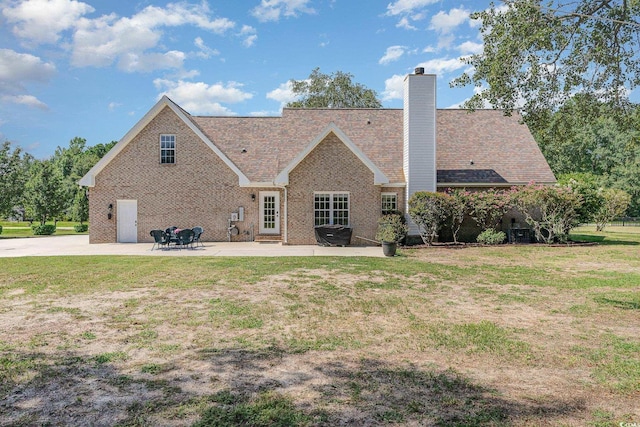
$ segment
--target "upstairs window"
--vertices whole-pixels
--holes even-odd
[[[388,215],[386,214],[394,213],[398,210],[397,199],[397,193],[382,193],[381,198],[382,203],[381,204],[381,210],[383,215]]]
[[[314,221],[316,226],[323,225],[349,225],[349,193],[332,193],[316,193],[314,203]]]
[[[176,139],[175,135],[160,135],[160,164],[174,164],[176,160],[175,152],[176,150]]]

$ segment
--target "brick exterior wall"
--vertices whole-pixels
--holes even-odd
[[[231,240],[240,241],[247,240],[253,223],[255,234],[258,233],[259,189],[239,188],[238,176],[166,106],[96,177],[95,187],[91,188],[89,197],[90,211],[90,243],[116,242],[117,236],[117,200],[137,200],[138,217],[137,228],[137,242],[154,242],[149,233],[151,229],[162,229],[174,225],[182,228],[200,226],[204,228],[203,241],[227,241],[228,218],[242,205],[245,210],[244,222],[235,223],[241,232]],[[160,134],[176,134],[176,164],[160,164]],[[113,219],[107,219],[108,204],[113,204]],[[251,194],[256,194],[256,200],[252,201]]]
[[[353,229],[351,245],[366,245],[371,243],[355,237],[360,236],[374,240],[378,220],[381,215],[381,192],[398,192],[398,206],[403,206],[403,189],[384,188],[374,185],[373,173],[362,162],[338,137],[331,133],[302,161],[289,174],[288,205],[288,244],[315,244],[314,223],[314,192],[349,192],[350,224]]]

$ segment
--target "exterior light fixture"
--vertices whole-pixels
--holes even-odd
[[[256,200],[256,196],[253,192],[251,195],[251,200],[254,201]]]
[[[108,206],[108,214],[107,216],[109,220],[112,219],[113,208],[113,204],[110,203]]]

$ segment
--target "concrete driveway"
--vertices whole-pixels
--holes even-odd
[[[53,236],[34,238],[20,238],[0,239],[0,257],[48,256],[69,255],[137,255],[174,257],[179,256],[264,256],[268,257],[285,256],[352,256],[383,257],[382,247],[373,246],[361,247],[357,246],[343,247],[325,247],[314,245],[292,246],[270,243],[244,242],[240,243],[218,242],[204,242],[204,246],[193,250],[187,249],[151,250],[153,243],[126,244],[122,243],[90,244],[88,235],[69,235],[67,236]]]

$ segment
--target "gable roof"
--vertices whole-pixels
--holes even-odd
[[[376,184],[389,186],[404,185],[403,160],[403,109],[284,109],[281,117],[268,117],[192,116],[165,96],[79,181],[80,185],[93,186],[97,175],[163,108],[169,107],[238,175],[240,186],[271,186],[288,182],[287,175],[329,132],[333,132],[373,171]],[[441,187],[454,186],[506,186],[531,182],[554,183],[555,177],[526,125],[520,123],[520,115],[506,116],[499,110],[478,110],[472,113],[466,110],[438,109],[436,116],[437,123],[436,142],[437,185]]]
[[[353,153],[365,164],[374,175],[374,185],[388,184],[389,180],[379,168],[350,140],[348,136],[333,123],[331,123],[313,140],[281,171],[273,182],[278,185],[289,185],[289,174],[311,151],[331,133],[335,134],[345,145]]]
[[[192,120],[247,176],[253,182],[272,182],[290,166],[331,125],[343,132],[342,141],[348,141],[378,168],[391,185],[404,183],[403,162],[403,109],[289,109],[285,108],[281,117],[213,117],[193,116]],[[505,116],[501,110],[478,110],[472,113],[466,110],[438,109],[437,114],[437,145],[436,150],[438,177],[438,186],[500,185],[505,186],[531,182],[552,183],[556,180],[527,126],[520,123],[520,115]]]
[[[240,185],[247,185],[249,181],[239,168],[229,160],[227,156],[202,133],[191,119],[189,114],[166,96],[163,96],[134,126],[124,137],[79,180],[79,185],[91,187],[95,185],[95,176],[141,132],[165,107],[169,108],[208,146],[238,175]]]

